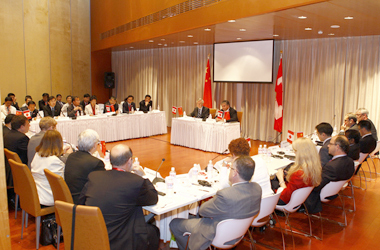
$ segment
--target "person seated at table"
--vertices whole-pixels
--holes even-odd
[[[85,114],[90,116],[97,115],[100,113],[100,109],[98,104],[97,106],[97,97],[94,95],[90,97],[90,102],[85,108]]]
[[[147,206],[156,204],[158,200],[157,192],[153,185],[149,180],[131,172],[133,168],[132,161],[132,151],[127,145],[119,144],[112,148],[110,154],[110,159],[112,167],[112,171],[96,171],[89,174],[87,183],[82,191],[79,204],[84,204],[88,206],[98,206],[102,212],[107,228],[111,250],[118,250],[123,249],[138,250],[142,249],[157,250],[159,246],[159,231],[157,227],[145,222],[142,206]]]
[[[277,205],[283,205],[287,204],[290,200],[292,193],[296,190],[301,188],[313,186],[315,187],[319,185],[321,181],[321,173],[322,169],[319,156],[317,150],[315,146],[311,140],[307,138],[297,138],[292,144],[293,149],[295,153],[295,162],[285,169],[289,170],[280,169],[277,171],[276,176],[279,182],[280,188],[276,191],[281,193],[280,198]]]
[[[63,111],[61,112],[67,113],[67,110],[70,105],[71,107],[72,101],[72,97],[73,96],[69,95],[66,97],[66,103],[63,105],[61,110]]]
[[[104,104],[104,113],[111,112],[116,112],[117,115],[119,112],[119,106],[117,102],[116,97],[112,96],[108,99],[110,100]],[[107,106],[111,106],[109,108],[109,111],[107,110]]]
[[[25,103],[21,106],[21,110],[23,107],[27,107],[28,106],[28,102],[31,101],[32,101],[32,97],[30,95],[26,95],[25,98]]]
[[[151,97],[150,95],[146,95],[144,100],[143,100],[139,103],[140,107],[140,109],[139,110],[144,112],[145,113],[146,113],[152,109],[153,109],[152,104]]]
[[[354,160],[358,160],[360,155],[360,147],[359,142],[361,137],[359,131],[354,129],[349,129],[345,131],[345,135],[347,138],[349,142],[349,150],[347,156]]]
[[[204,107],[203,104],[204,104],[204,100],[201,98],[199,98],[196,103],[197,106],[190,115],[191,117],[202,118],[204,120],[206,120],[209,116],[210,111],[208,107]]]
[[[40,143],[36,148],[36,153],[31,163],[31,172],[36,184],[38,194],[41,205],[48,206],[54,206],[54,200],[51,188],[49,183],[44,172],[44,169],[47,169],[60,176],[64,178],[64,171],[65,165],[59,157],[64,154],[62,135],[56,130],[49,130],[45,132]]]
[[[255,163],[255,171],[253,176],[250,182],[256,182],[261,186],[262,190],[262,196],[265,197],[273,194],[271,187],[270,179],[265,161],[259,156],[251,156]],[[250,152],[250,148],[248,142],[243,138],[238,138],[231,141],[228,146],[228,150],[230,151],[231,156],[219,161],[215,163],[214,167],[219,171],[220,171],[223,164],[231,164],[233,160],[240,156],[249,156]],[[225,183],[220,183],[223,188],[229,187],[231,185],[227,182]]]
[[[1,116],[2,114],[3,119],[9,114],[16,114],[16,108],[12,106],[12,98],[10,97],[6,97],[4,103],[0,108]]]
[[[372,121],[368,118],[369,112],[367,109],[363,108],[359,108],[356,112],[357,121],[359,122],[363,120],[370,122],[371,126],[371,133],[373,137],[375,140],[376,141],[378,140],[376,127],[375,126]]]
[[[199,210],[199,214],[202,218],[185,219],[179,218],[173,219],[170,223],[170,228],[176,240],[178,246],[180,250],[184,250],[189,236],[184,236],[185,231],[191,233],[189,241],[189,249],[206,249],[211,243],[215,236],[217,224],[221,221],[228,219],[242,219],[251,217],[255,215],[259,212],[262,195],[261,187],[256,183],[250,181],[255,171],[255,162],[248,156],[238,156],[231,164],[229,176],[229,180],[233,186],[218,191],[214,197],[201,205]]]
[[[67,159],[66,163],[65,174],[65,180],[69,188],[73,198],[74,203],[78,204],[79,196],[82,190],[88,179],[89,174],[94,171],[105,171],[105,166],[103,161],[93,156],[93,154],[97,151],[99,142],[99,136],[97,132],[91,129],[87,129],[80,133],[78,140],[78,145],[79,151],[70,154]]]
[[[68,117],[75,117],[80,116],[84,114],[83,112],[84,108],[80,105],[80,100],[78,96],[73,96],[72,99],[73,99],[73,103],[67,108]]]
[[[133,103],[134,97],[131,95],[130,95],[126,98],[125,99],[123,105],[123,113],[129,114],[132,110],[135,111],[136,111],[136,106],[134,102]],[[141,101],[140,103],[140,111],[141,109]],[[149,112],[149,107],[148,110]]]
[[[56,96],[57,104],[61,106],[61,109],[65,103],[63,102],[62,101],[62,95],[61,94],[57,94]]]
[[[332,160],[327,163],[322,169],[321,181],[319,185],[315,187],[305,202],[305,205],[309,213],[317,213],[322,211],[322,206],[320,198],[320,193],[322,188],[332,181],[349,180],[353,176],[354,172],[354,163],[352,159],[347,156],[349,149],[349,143],[347,138],[343,135],[339,135],[332,138],[329,144],[329,153],[333,156]],[[329,199],[333,199],[337,197],[337,195],[335,196],[329,197]]]
[[[12,98],[12,103],[11,105],[17,109],[15,110],[19,110],[20,109],[18,104],[16,100],[17,100],[17,99],[14,93],[8,93],[8,94],[7,96]]]
[[[51,117],[59,116],[61,113],[61,107],[60,105],[56,105],[56,98],[54,96],[50,96],[48,100],[48,105],[44,106],[43,110],[44,114],[44,117],[50,116]]]
[[[341,134],[343,135],[346,130],[351,129],[355,130],[359,130],[357,124],[357,119],[355,114],[353,113],[349,113],[345,115],[344,119],[344,123],[341,127],[340,135]]]
[[[3,129],[3,142],[5,137],[12,129],[11,124],[11,122],[12,120],[15,115],[14,114],[10,114],[6,116],[4,120]]]
[[[315,128],[317,132],[317,135],[319,139],[323,144],[319,151],[319,153],[321,164],[322,167],[328,163],[332,158],[332,157],[329,153],[328,146],[331,139],[331,136],[333,132],[333,127],[328,123],[323,122],[319,124],[315,127]]]
[[[90,96],[91,97],[88,93],[86,95],[85,93],[83,99],[80,103],[80,105],[84,108],[89,104],[90,100]],[[85,114],[87,114],[86,112]]]
[[[228,100],[223,100],[221,104],[222,108],[220,111],[222,111],[222,118],[219,118],[218,115],[218,111],[216,114],[216,119],[217,121],[221,121],[224,119],[226,119],[226,122],[238,122],[237,111],[231,107],[230,108],[230,104]],[[225,117],[227,112],[228,113],[229,113],[230,118],[227,117],[227,120]]]
[[[35,118],[40,115],[39,114],[38,110],[36,109],[36,105],[34,101],[29,101],[27,106],[26,107],[22,107],[21,110],[22,111],[27,111],[29,110],[31,118]]]
[[[375,139],[373,137],[371,133],[371,127],[372,129],[371,123],[367,120],[361,120],[358,124],[359,130],[361,137],[360,142],[359,140],[360,149],[360,153],[366,154],[370,154],[371,152],[375,150],[377,143]]]
[[[48,104],[49,94],[47,93],[43,93],[42,95],[42,99],[38,102],[39,104],[39,110],[42,111],[43,111],[44,106],[47,106]]]

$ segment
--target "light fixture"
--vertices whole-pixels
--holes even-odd
[[[192,43],[196,45],[199,43],[197,42]]]
[[[351,16],[347,16],[343,18],[347,20],[352,20],[354,18]]]
[[[304,29],[307,31],[311,31],[313,29],[309,27],[308,27]]]
[[[164,37],[163,39],[162,37],[161,41],[165,41]]]
[[[231,23],[236,22],[235,20],[229,20],[227,21]]]
[[[150,44],[151,43],[155,42],[153,40],[149,40]]]
[[[163,44],[159,43],[157,44],[160,46]]]
[[[130,48],[132,49],[135,48],[131,46]]]
[[[243,28],[239,30],[243,32],[247,30]]]
[[[185,41],[178,41],[181,43],[185,43]]]
[[[164,44],[164,46],[167,46],[167,44]]]
[[[298,16],[299,19],[306,19],[308,17],[304,16]]]
[[[242,39],[239,37],[235,39],[240,40]]]
[[[278,37],[280,35],[276,34],[273,34],[273,37]]]
[[[319,30],[318,33],[319,35],[323,34],[323,31]]]
[[[327,34],[330,36],[334,36],[336,34],[332,33]]]
[[[207,28],[203,29],[206,31],[211,31],[211,29]]]
[[[340,26],[338,25],[332,25],[329,27],[334,28],[340,28]]]
[[[186,37],[192,38],[193,36],[194,35],[189,35]]]

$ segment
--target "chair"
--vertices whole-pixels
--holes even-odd
[[[17,219],[17,214],[18,204],[19,198],[20,186],[13,177],[13,185],[14,191],[16,195],[15,200],[15,219]],[[11,151],[5,148],[4,149],[4,154],[5,152],[6,160],[7,158],[9,163],[9,159],[11,159],[15,161],[15,162],[22,163],[21,159],[20,158],[17,153]]]
[[[363,190],[366,190],[367,188],[367,179],[364,171],[362,167],[360,167],[361,165],[364,161],[368,155],[369,154],[366,154],[360,153],[359,159],[356,161],[354,161],[356,169],[359,168],[359,171],[355,170],[355,173],[359,172],[360,187],[357,187],[355,186],[353,187],[360,188]],[[365,189],[361,188],[361,183],[362,179],[360,171],[362,172],[364,178],[365,184]]]
[[[243,112],[241,111],[237,111],[238,122],[239,120],[240,124],[242,122]]]
[[[216,110],[215,108],[210,108],[210,115],[211,113],[213,120],[215,118]]]
[[[118,108],[119,112],[119,113],[123,113],[123,107],[124,101],[122,101],[119,105],[119,110]]]
[[[100,115],[101,114],[105,113],[104,112],[105,106],[105,104],[98,104],[99,108]]]
[[[37,191],[36,185],[30,171],[26,165],[22,164],[10,159],[9,161],[12,171],[15,182],[20,185],[20,189],[19,193],[20,199],[20,203],[22,210],[22,222],[21,239],[23,239],[23,235],[25,212],[35,217],[36,229],[36,249],[39,249],[40,228],[41,220],[41,216],[54,213],[54,206],[43,208],[41,208]]]
[[[344,190],[346,186],[346,184],[349,186],[350,186],[351,192],[351,196],[349,195],[343,195],[343,194],[340,196],[353,199],[353,208],[354,208],[353,210],[349,209],[346,209],[351,212],[355,212],[356,210],[356,205],[354,193],[354,186],[352,182],[352,178],[355,176],[352,176],[348,182],[344,185],[343,184],[343,188],[340,190]],[[355,160],[354,165],[355,163],[354,168],[356,173],[356,171],[359,165],[359,162],[356,162]]]
[[[90,206],[84,206],[78,205],[76,208],[75,224],[74,243],[74,249],[80,250],[84,249],[99,250],[109,250],[110,248],[109,240],[107,230],[105,223],[104,218],[101,211],[98,207]],[[74,204],[56,200],[55,203],[55,207],[61,221],[64,234],[65,244],[65,250],[71,250],[72,224],[72,220],[73,210]]]
[[[45,174],[52,190],[54,201],[58,200],[61,201],[67,202],[73,204],[73,201],[71,193],[66,183],[62,177],[54,173],[47,169],[44,169]],[[61,223],[57,211],[56,213],[56,221],[58,225],[57,232],[58,237],[57,238],[58,242],[57,243],[57,249],[59,250],[60,239],[61,229]]]
[[[372,158],[376,158],[376,152],[377,154],[380,150],[380,141],[377,141],[377,145],[374,151],[370,153],[370,155]]]

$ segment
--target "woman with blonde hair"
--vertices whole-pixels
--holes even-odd
[[[291,166],[288,171],[286,175],[286,182],[284,176],[284,170],[280,169],[277,173],[277,177],[280,186],[283,190],[280,196],[279,205],[284,205],[288,203],[293,192],[300,188],[312,186],[315,187],[319,185],[321,181],[321,171],[322,171],[320,159],[316,147],[310,139],[306,138],[299,138],[293,142],[292,146],[296,156],[295,161]]]
[[[37,190],[39,196],[40,204],[46,206],[50,206],[54,205],[54,201],[52,191],[49,183],[44,173],[44,169],[48,169],[54,173],[64,177],[64,169],[65,165],[59,157],[63,155],[64,152],[63,147],[63,142],[61,134],[56,130],[49,130],[45,132],[45,133],[40,143],[36,148],[36,153],[31,164],[31,172],[36,184]]]

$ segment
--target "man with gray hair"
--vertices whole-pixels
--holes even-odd
[[[347,113],[344,117],[344,123],[341,127],[341,134],[343,135],[346,130],[351,129],[356,130],[358,131],[359,129],[357,125],[357,118],[355,114],[353,113]]]
[[[372,121],[368,118],[369,112],[367,109],[363,108],[359,108],[356,112],[357,121],[359,122],[363,120],[365,120],[371,123],[371,133],[373,137],[376,141],[378,141],[377,132],[376,128]]]
[[[99,136],[97,132],[91,129],[85,129],[78,137],[78,145],[79,151],[70,154],[66,162],[65,171],[64,176],[73,198],[74,204],[78,204],[79,196],[84,186],[88,180],[88,176],[91,172],[101,170],[99,171],[105,170],[103,161],[91,155],[96,152],[98,147],[99,141]]]
[[[197,106],[190,115],[191,117],[202,118],[204,120],[206,120],[208,118],[210,111],[208,107],[204,107],[203,104],[204,104],[204,100],[201,98],[199,98],[196,103]]]

